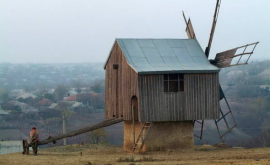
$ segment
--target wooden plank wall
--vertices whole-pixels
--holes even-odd
[[[164,76],[162,75],[140,75],[139,78],[139,87],[140,99],[139,97],[140,115],[141,121],[178,121],[183,120],[185,119],[183,115],[181,114],[184,114],[185,103],[184,92],[170,93],[165,93],[164,90],[164,84],[163,86]]]
[[[218,74],[184,74],[184,92],[169,93],[165,93],[164,90],[163,80],[164,76],[162,75],[139,75],[139,91],[140,95],[139,100],[140,119],[141,122],[152,121],[177,121],[207,119],[214,119],[219,118],[219,101]]]
[[[106,76],[105,109],[105,118],[108,119],[117,118],[123,116],[124,120],[132,120],[131,111],[131,98],[134,94],[139,99],[138,86],[138,75],[128,64],[122,52],[120,47],[116,41],[113,47],[108,61],[106,65]],[[113,64],[119,64],[119,69],[113,69]]]
[[[187,112],[186,117],[188,119],[218,119],[220,114],[219,109],[219,77],[218,73],[213,73],[211,74],[187,74],[186,73],[184,82],[185,84],[185,88],[186,108]]]

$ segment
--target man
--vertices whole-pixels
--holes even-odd
[[[33,127],[31,132],[30,133],[31,141],[30,145],[31,144],[33,150],[33,154],[36,155],[37,155],[37,151],[39,139],[39,135],[37,131],[36,133],[36,127]]]

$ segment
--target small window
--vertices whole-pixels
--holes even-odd
[[[113,69],[118,69],[119,65],[118,67],[118,64],[113,64]]]
[[[164,77],[164,92],[180,92],[184,91],[184,75],[182,74],[165,74]]]

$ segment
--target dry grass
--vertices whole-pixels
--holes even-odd
[[[0,165],[15,165],[19,164],[36,165],[36,164],[43,165],[66,165],[70,164],[87,165],[127,165],[133,164],[134,165],[152,165],[156,164],[161,165],[169,165],[192,164],[198,165],[231,164],[249,165],[250,164],[270,164],[270,148],[242,149],[226,148],[228,147],[211,146],[205,145],[196,147],[196,150],[171,150],[169,155],[166,151],[154,151],[143,154],[136,154],[124,152],[120,146],[92,145],[71,145],[69,146],[55,147],[39,150],[38,156],[28,155],[23,155],[20,153],[9,154],[0,156]],[[80,154],[82,151],[82,157]]]

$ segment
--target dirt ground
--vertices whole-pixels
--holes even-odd
[[[86,144],[82,146],[78,145],[74,145],[48,148],[44,149],[40,149],[38,155],[34,156],[31,152],[29,155],[23,155],[19,153],[8,154],[0,156],[0,165],[15,165],[19,164],[26,165],[66,165],[70,164],[87,165],[150,165],[156,164],[161,165],[200,164],[200,165],[229,164],[238,164],[242,165],[253,164],[270,164],[270,148],[242,149],[244,148],[230,148],[222,146],[211,146],[207,145],[201,146],[196,146],[194,150],[151,151],[144,154],[137,154],[124,152],[121,146],[95,145]],[[82,151],[82,157],[80,154]]]

